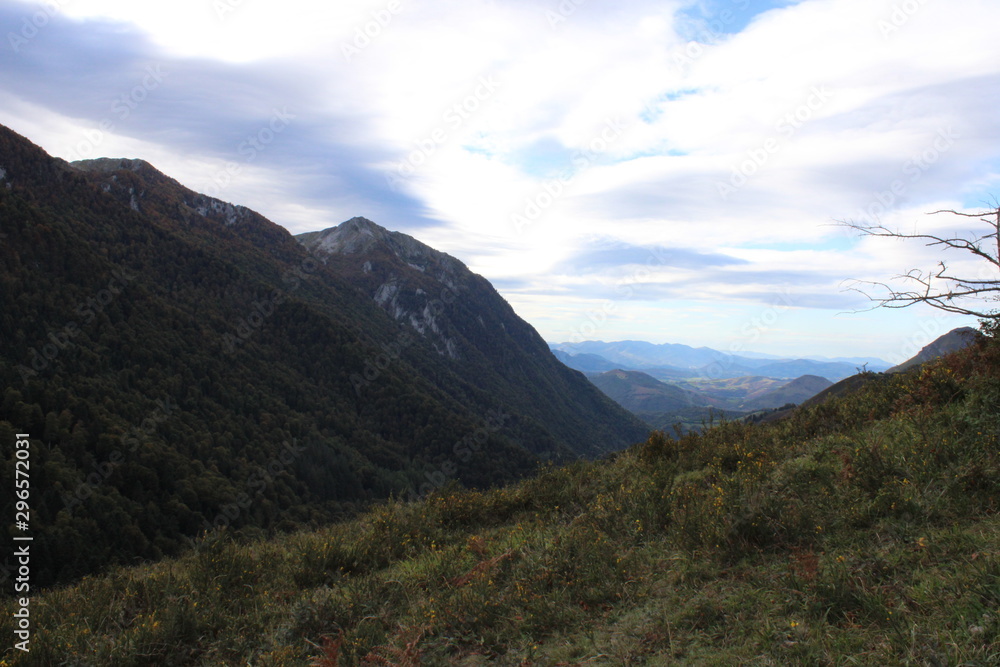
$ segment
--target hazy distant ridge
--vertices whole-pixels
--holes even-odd
[[[752,375],[788,379],[793,379],[805,375],[815,375],[835,382],[855,374],[865,363],[870,371],[884,371],[892,365],[882,359],[863,357],[847,359],[807,358],[783,358],[754,353],[734,355],[707,347],[696,348],[681,344],[657,344],[640,341],[605,342],[601,341],[583,341],[578,343],[549,343],[552,349],[568,356],[560,356],[561,361],[578,370],[587,371],[609,370],[608,366],[625,370],[639,370],[660,369],[677,371],[678,377],[695,376],[714,378],[730,378]]]

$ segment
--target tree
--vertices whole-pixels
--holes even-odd
[[[849,221],[839,223],[865,236],[924,241],[927,247],[939,247],[944,251],[961,251],[981,261],[981,270],[973,276],[955,276],[944,259],[939,261],[936,268],[928,271],[912,269],[894,278],[903,283],[903,287],[895,287],[886,283],[874,281],[854,281],[850,290],[860,292],[875,304],[871,307],[903,308],[922,303],[947,312],[978,317],[984,320],[984,326],[994,328],[1000,323],[1000,312],[969,303],[976,300],[990,299],[1000,301],[1000,203],[995,201],[996,208],[972,213],[949,210],[934,211],[928,215],[949,214],[977,220],[985,225],[988,232],[971,231],[963,236],[948,237],[929,234],[907,234],[892,230],[879,223],[871,224]]]

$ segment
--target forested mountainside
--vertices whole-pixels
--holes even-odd
[[[177,553],[208,528],[225,527],[248,534],[313,525],[350,514],[374,499],[392,496],[416,498],[451,481],[486,488],[533,472],[542,461],[562,462],[623,448],[646,435],[641,425],[573,371],[546,376],[545,363],[517,346],[482,384],[478,366],[435,350],[434,340],[388,314],[344,275],[311,254],[285,230],[252,211],[195,193],[140,160],[97,160],[71,165],[49,156],[21,136],[0,127],[0,297],[4,306],[0,318],[0,431],[6,479],[13,479],[13,433],[32,434],[32,508],[38,557],[32,563],[38,585],[67,581],[112,565]],[[466,337],[457,350],[474,360],[479,341]],[[1,506],[10,515],[12,495]]]

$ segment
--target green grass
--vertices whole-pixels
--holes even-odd
[[[658,434],[610,460],[545,470],[523,483],[482,493],[450,488],[419,503],[389,502],[348,523],[270,541],[239,543],[222,534],[208,535],[180,559],[126,569],[41,594],[31,602],[34,633],[30,655],[7,650],[0,664],[51,665],[591,665],[670,664],[713,665],[993,665],[1000,661],[1000,349],[990,343],[945,359],[914,373],[873,378],[861,391],[768,425],[730,423],[675,441]],[[12,637],[8,600],[0,626],[3,636]]]

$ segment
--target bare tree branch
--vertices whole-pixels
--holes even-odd
[[[890,229],[881,223],[869,224],[852,221],[841,221],[837,223],[864,236],[924,241],[926,247],[940,247],[946,251],[952,250],[961,251],[986,262],[998,272],[997,278],[979,276],[969,277],[954,275],[942,259],[935,270],[927,271],[912,269],[893,278],[912,285],[911,289],[895,287],[887,283],[875,281],[854,281],[846,290],[861,293],[873,303],[871,310],[878,308],[903,308],[922,303],[946,312],[973,316],[992,321],[1000,321],[1000,310],[988,311],[981,307],[965,307],[954,302],[966,299],[1000,298],[1000,203],[995,202],[995,209],[971,213],[952,210],[938,210],[927,215],[948,214],[968,218],[977,218],[990,232],[977,234],[971,231],[968,238],[959,236],[951,237],[915,233],[909,234]],[[873,295],[872,290],[884,292],[883,296]]]

